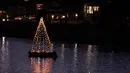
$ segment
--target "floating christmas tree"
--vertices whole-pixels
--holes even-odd
[[[32,45],[31,46],[31,52],[30,50],[29,54],[34,56],[38,55],[36,56],[42,56],[40,55],[45,56],[50,56],[54,54],[56,54],[56,53],[53,49],[52,43],[51,43],[46,29],[42,16],[40,20],[40,21],[35,34]]]

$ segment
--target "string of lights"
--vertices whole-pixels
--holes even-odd
[[[47,32],[46,27],[44,23],[43,18],[41,18],[38,26],[34,37],[33,42],[31,47],[33,48],[31,48],[32,50],[30,51],[35,52],[53,52],[52,44],[51,43]]]

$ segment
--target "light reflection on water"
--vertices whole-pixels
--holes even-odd
[[[64,54],[66,47],[65,49],[64,44],[62,44],[60,50],[61,48],[61,52],[59,58],[60,62],[59,60],[59,73],[64,73],[64,71],[65,63],[64,65],[65,61],[64,63],[65,59],[64,61],[65,55],[64,57],[65,52]]]
[[[75,46],[73,50],[74,54],[73,59],[73,63],[72,61],[73,65],[73,72],[77,73],[77,47]]]
[[[61,61],[59,62],[64,63],[64,53],[65,49],[63,45],[62,44],[61,51]]]
[[[30,59],[31,61],[32,73],[51,73],[51,68],[53,60],[52,58],[41,58],[43,59],[39,58],[32,58]]]
[[[9,45],[8,41],[2,41],[0,52],[0,73],[9,73],[9,69],[10,71],[9,66],[9,58],[10,60],[9,56],[8,43]]]
[[[91,73],[95,72],[96,68],[96,63],[97,65],[96,61],[97,63],[97,49],[95,45],[88,45],[87,51],[86,54],[86,61],[87,69],[87,73]]]
[[[130,53],[126,54],[127,53],[113,53],[115,52],[107,53],[98,51],[98,50],[97,46],[93,45],[85,45],[83,48],[79,43],[75,48],[74,44],[69,44],[72,46],[62,45],[62,46],[54,45],[58,55],[58,58],[55,60],[53,60],[49,58],[44,59],[36,58],[28,58],[28,52],[30,49],[28,45],[30,45],[31,42],[24,40],[18,40],[13,39],[13,41],[11,38],[7,40],[6,39],[5,43],[0,43],[1,48],[0,51],[0,73],[130,73]]]

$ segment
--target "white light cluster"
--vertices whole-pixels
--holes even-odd
[[[93,14],[95,12],[99,11],[99,6],[94,6],[88,5],[84,5],[84,11],[85,15],[89,14]]]

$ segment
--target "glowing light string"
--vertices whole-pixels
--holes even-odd
[[[33,51],[42,52],[40,51],[45,52],[52,52],[53,50],[52,45],[49,38],[46,28],[45,24],[44,23],[43,19],[41,16],[39,23],[34,37],[33,42],[31,48],[32,46],[32,53]]]

